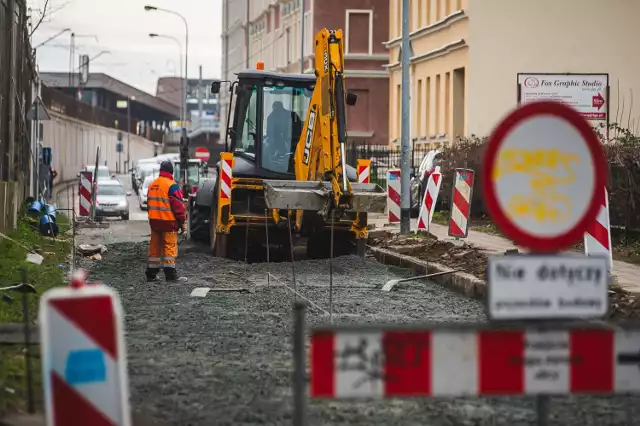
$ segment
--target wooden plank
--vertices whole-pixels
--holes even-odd
[[[0,345],[25,344],[24,326],[23,324],[9,323],[0,324]],[[30,339],[32,344],[40,344],[39,328],[33,325],[30,327],[31,333]]]

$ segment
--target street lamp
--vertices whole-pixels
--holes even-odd
[[[180,120],[183,124],[186,120],[186,112],[185,108],[184,99],[186,99],[185,86],[181,84],[181,91],[180,114]],[[172,36],[162,34],[150,33],[149,36],[151,38],[163,38],[173,40],[178,45],[180,58],[182,58],[182,47],[180,41],[176,38]],[[180,75],[181,83],[183,78],[182,67],[180,70]]]
[[[144,6],[144,11],[158,11],[163,12],[174,15],[180,18],[183,22],[185,26],[185,53],[184,76],[184,95],[182,100],[183,106],[184,121],[186,122],[187,116],[187,107],[186,96],[187,92],[188,72],[188,48],[189,32],[188,23],[185,17],[178,12],[149,5]],[[185,123],[183,123],[183,136],[186,141],[186,130]]]
[[[90,58],[89,60],[92,61],[105,54],[110,54],[112,53],[108,50],[102,50],[97,54]]]
[[[65,33],[71,31],[71,29],[70,28],[66,28],[64,29],[52,36],[47,39],[41,43],[34,47],[34,49],[37,49],[48,43],[53,40]]]

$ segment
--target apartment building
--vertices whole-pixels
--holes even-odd
[[[357,106],[348,108],[348,131],[350,139],[375,144],[388,144],[388,73],[384,66],[389,60],[389,54],[383,43],[389,38],[387,20],[389,9],[389,0],[251,0],[248,19],[249,61],[252,67],[258,61],[264,62],[266,70],[274,70],[282,72],[313,72],[314,57],[312,48],[314,35],[323,28],[334,29],[343,29],[345,36],[345,71],[348,89],[358,95]],[[228,1],[228,7],[233,7],[242,0]]]
[[[236,73],[246,68],[248,64],[248,55],[246,26],[248,17],[247,11],[250,0],[222,0],[222,73],[221,71],[222,80],[233,81]],[[229,100],[228,85],[222,84],[219,100],[221,131],[221,140],[224,140],[224,135],[226,135],[226,119],[229,106]]]
[[[640,55],[633,54],[637,49],[634,40],[640,39],[640,30],[636,17],[640,15],[640,1],[632,0],[411,0],[410,26],[411,136],[415,143],[434,147],[449,143],[459,136],[472,135],[487,136],[500,119],[517,105],[518,93],[517,73],[596,73],[609,74],[610,92],[609,100],[611,121],[622,114],[622,105],[626,105],[627,115],[633,94],[640,93]],[[389,82],[390,113],[389,118],[389,143],[399,145],[401,121],[401,58],[402,0],[390,0],[389,27],[390,39],[385,44],[390,53]],[[631,116],[640,117],[640,113],[636,107]]]

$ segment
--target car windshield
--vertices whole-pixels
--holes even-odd
[[[281,173],[293,173],[293,154],[300,138],[313,90],[309,87],[276,86],[263,87],[264,112],[263,117],[263,139],[261,155],[261,164],[264,169]]]
[[[98,185],[97,190],[98,195],[109,196],[125,195],[125,193],[124,188],[120,185]]]

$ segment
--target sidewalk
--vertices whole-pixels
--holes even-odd
[[[640,295],[640,266],[635,265],[621,261],[613,260],[613,275],[617,277],[618,283],[621,287],[630,292],[635,294]],[[470,230],[466,242],[483,249],[490,253],[503,252],[509,249],[519,248],[521,251],[525,251],[515,245],[505,238],[498,236]],[[376,215],[370,215],[368,223],[376,225],[376,229],[385,228],[392,232],[399,232],[399,224],[388,225],[387,216]],[[429,231],[439,239],[451,238],[448,235],[448,227],[441,225],[432,223]],[[411,230],[417,229],[417,219],[411,219]]]

